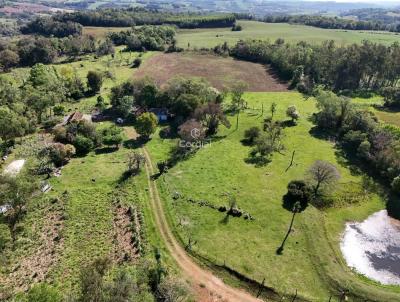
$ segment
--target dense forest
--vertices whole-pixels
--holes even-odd
[[[53,18],[57,21],[62,22],[67,22],[69,21],[78,23],[84,26],[97,26],[120,27],[125,27],[139,25],[155,25],[168,24],[175,25],[182,28],[198,28],[221,27],[231,27],[235,22],[235,16],[232,14],[208,15],[190,14],[176,14],[164,12],[153,11],[137,8],[131,8],[127,9],[105,9],[93,11],[79,11],[72,13],[67,13],[55,15]]]
[[[285,43],[283,39],[279,39],[275,42],[250,40],[238,42],[230,51],[232,56],[241,59],[259,62],[273,66],[282,78],[291,81],[293,87],[297,87],[303,91],[316,84],[321,84],[335,91],[351,91],[363,89],[368,89],[378,90],[387,87],[396,87],[399,79],[400,69],[400,45],[396,43],[390,46],[386,46],[365,41],[362,45],[337,46],[333,41],[328,41],[320,45],[313,45],[306,42],[300,42],[296,44]]]
[[[49,17],[38,17],[21,28],[21,32],[24,34],[38,34],[46,36],[65,37],[72,35],[81,35],[82,31],[82,26],[78,23],[69,21],[65,22],[58,21],[53,19]]]
[[[378,30],[396,32],[400,32],[400,24],[398,20],[392,19],[393,22],[384,22],[379,19],[374,18],[362,20],[355,20],[336,17],[330,17],[314,15],[270,15],[261,19],[261,21],[269,23],[287,23],[302,24],[322,28],[334,29],[357,30]]]

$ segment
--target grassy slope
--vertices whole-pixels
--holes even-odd
[[[210,47],[227,42],[231,45],[235,44],[239,39],[269,39],[274,42],[277,38],[282,38],[290,42],[306,41],[311,42],[320,43],[328,39],[334,40],[338,44],[360,43],[364,40],[369,40],[373,42],[378,42],[384,44],[389,44],[400,41],[400,36],[392,33],[384,32],[360,31],[349,31],[329,29],[323,29],[314,27],[299,25],[292,25],[284,23],[275,24],[271,24],[253,21],[239,21],[238,23],[243,26],[243,30],[239,32],[232,32],[230,28],[210,29],[179,30],[178,35],[178,46],[186,48],[189,42],[191,47]]]
[[[284,237],[292,214],[282,208],[282,197],[286,192],[286,186],[289,180],[303,178],[304,173],[314,160],[319,159],[330,161],[339,167],[342,176],[341,185],[347,184],[348,193],[359,193],[361,177],[351,174],[344,161],[338,157],[331,143],[315,138],[309,134],[312,124],[307,119],[315,109],[314,101],[304,101],[298,93],[247,93],[245,98],[251,106],[268,108],[273,100],[279,104],[277,118],[285,119],[284,112],[288,105],[296,104],[302,115],[299,125],[285,130],[286,136],[285,140],[286,150],[284,155],[274,154],[272,163],[265,167],[257,168],[244,162],[250,149],[240,143],[245,129],[261,123],[260,112],[247,111],[241,114],[239,130],[235,131],[235,118],[232,118],[233,126],[230,130],[221,128],[220,135],[226,137],[199,151],[193,158],[180,163],[169,171],[164,180],[164,197],[172,222],[183,241],[187,242],[189,236],[198,241],[195,251],[220,264],[224,262],[245,275],[260,281],[265,277],[267,285],[286,293],[292,293],[297,289],[302,296],[319,301],[328,297],[327,285],[330,280],[320,279],[318,272],[330,262],[339,261],[332,269],[333,278],[340,273],[347,282],[358,282],[345,268],[338,250],[338,243],[345,221],[364,218],[375,211],[384,207],[383,202],[376,196],[366,200],[360,205],[349,206],[342,209],[332,209],[325,215],[311,207],[299,215],[295,223],[295,230],[289,238],[283,256],[278,256],[274,253]],[[217,205],[228,204],[224,193],[228,192],[235,195],[239,206],[253,215],[257,219],[252,222],[232,217],[227,224],[223,223],[224,215],[216,211],[189,203],[183,198],[174,203],[170,195],[176,190],[188,198],[206,200]],[[172,141],[162,140],[156,135],[149,145],[154,161],[167,158]],[[296,150],[295,165],[285,173],[293,150]],[[331,247],[327,245],[324,220],[326,220],[326,231],[335,251],[327,252]],[[180,219],[186,222],[185,227],[177,226]],[[319,259],[316,255],[324,255]]]

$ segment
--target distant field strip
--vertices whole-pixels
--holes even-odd
[[[213,47],[226,41],[231,45],[236,43],[239,39],[269,39],[273,41],[278,38],[282,38],[289,42],[293,42],[306,41],[312,43],[320,43],[326,40],[333,40],[339,45],[343,44],[360,43],[364,40],[367,40],[388,45],[396,42],[400,42],[400,35],[388,32],[372,31],[353,31],[347,30],[325,29],[301,25],[293,25],[285,23],[265,23],[253,21],[239,21],[238,24],[242,25],[243,30],[238,32],[233,31],[229,28],[179,30],[178,35],[178,45],[183,48],[192,47]]]

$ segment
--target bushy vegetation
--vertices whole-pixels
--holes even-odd
[[[110,33],[109,38],[113,41],[115,45],[127,45],[126,50],[131,51],[154,50],[163,50],[170,45],[177,43],[174,38],[175,34],[175,29],[170,26],[146,26],[148,25],[136,28],[133,28],[132,30]]]
[[[69,21],[63,22],[57,21],[49,17],[40,17],[28,23],[20,29],[23,34],[37,34],[46,36],[65,37],[72,35],[82,35],[82,26],[78,23]]]

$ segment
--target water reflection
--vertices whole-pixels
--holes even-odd
[[[358,272],[365,275],[370,278],[383,284],[391,284],[400,285],[400,221],[393,219],[389,217],[386,210],[382,210],[372,215],[360,223],[347,223],[346,228],[341,243],[341,249],[347,264]]]

